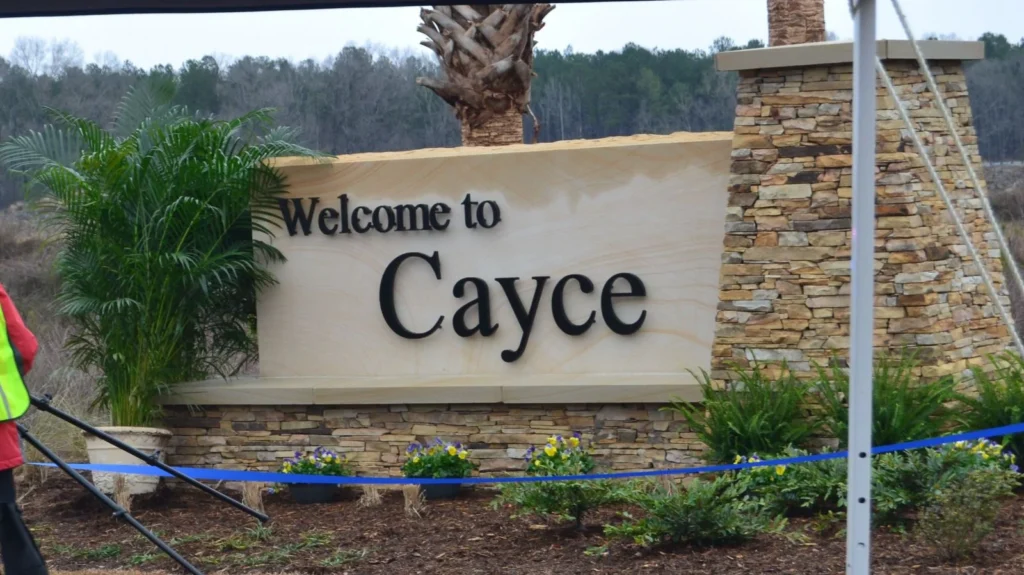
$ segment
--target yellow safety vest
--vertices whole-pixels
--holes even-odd
[[[7,324],[2,309],[0,309],[0,422],[15,420],[26,414],[30,406],[30,395],[22,377],[19,364],[21,358],[8,337]]]

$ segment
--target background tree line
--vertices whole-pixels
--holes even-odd
[[[436,64],[429,54],[350,46],[319,62],[247,56],[231,61],[209,55],[177,66],[163,65],[144,70],[109,53],[86,65],[80,48],[69,42],[49,42],[36,38],[20,38],[8,59],[0,58],[0,141],[47,123],[46,107],[58,108],[105,124],[111,121],[115,105],[131,85],[147,77],[172,76],[180,82],[179,104],[215,116],[235,116],[260,107],[276,107],[278,123],[301,129],[300,144],[337,154],[459,145],[459,124],[444,101],[414,83],[417,76],[437,74]],[[713,53],[738,48],[729,38],[721,38],[706,50],[652,50],[630,44],[617,51],[588,54],[540,49],[537,54],[532,106],[541,124],[540,141],[683,131],[731,130],[736,74],[715,71]],[[983,154],[990,161],[1024,160],[1024,109],[1018,101],[1024,90],[1024,40],[1014,44],[1001,35],[985,34],[986,60],[968,65],[972,105]],[[0,207],[20,198],[20,189],[14,178],[0,172]],[[759,47],[763,43],[754,39],[742,47]]]

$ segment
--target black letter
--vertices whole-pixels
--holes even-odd
[[[449,225],[451,221],[448,221],[446,216],[451,212],[450,207],[443,203],[435,203],[430,210],[430,226],[438,230],[445,230]],[[445,216],[443,224],[438,218],[438,213]]]
[[[348,199],[347,194],[343,194],[339,196],[340,202],[341,228],[341,233],[346,234],[351,233],[349,222]]]
[[[638,319],[632,324],[623,323],[617,316],[614,310],[612,298],[616,297],[645,296],[646,292],[644,284],[636,275],[628,273],[621,273],[613,276],[607,281],[603,288],[601,298],[602,314],[605,322],[612,331],[621,335],[629,335],[639,330],[645,320],[646,310],[642,311]],[[630,292],[616,293],[612,291],[614,282],[620,278],[626,279],[630,287]]]
[[[500,354],[503,361],[511,363],[518,359],[524,352],[538,309],[544,285],[549,276],[536,276],[532,278],[537,282],[537,285],[529,311],[525,309],[515,289],[515,283],[519,278],[496,278],[497,282],[501,285],[516,317],[523,331],[523,335],[518,348],[514,350],[505,350]]]
[[[428,262],[437,279],[441,280],[440,262],[438,252],[436,251],[429,257],[422,253],[414,252],[405,253],[395,258],[387,267],[382,277],[379,292],[379,300],[382,314],[387,324],[396,334],[408,339],[419,339],[427,337],[440,328],[444,317],[440,316],[435,324],[429,331],[421,333],[413,332],[404,327],[397,315],[394,298],[394,285],[399,266],[407,259],[415,257]]]
[[[472,210],[475,203],[471,201],[470,193],[469,195],[468,192],[463,201],[461,202],[464,207],[464,213],[465,223],[466,227],[471,228],[471,229],[476,227],[476,225],[473,221],[472,214]]]
[[[278,202],[282,217],[286,224],[289,234],[293,236],[297,234],[296,225],[297,221],[301,226],[305,236],[311,235],[310,226],[312,222],[314,210],[320,199],[316,197],[311,199],[311,204],[308,212],[302,211],[302,202],[301,198],[293,198],[292,201],[295,211],[294,216],[289,209],[287,199],[279,198]]]
[[[389,205],[377,206],[373,211],[372,222],[374,227],[381,233],[385,233],[391,230],[395,226],[394,213]],[[385,227],[381,222],[380,211],[383,210],[387,217],[387,226]]]
[[[562,331],[568,335],[575,336],[584,334],[596,320],[596,312],[592,311],[584,324],[580,325],[572,323],[566,312],[564,304],[564,289],[569,281],[575,279],[579,283],[581,292],[588,294],[593,292],[594,286],[591,280],[585,276],[577,274],[572,274],[561,279],[555,286],[552,298],[552,309],[555,322]]]
[[[485,281],[479,278],[467,277],[458,281],[453,288],[453,295],[457,298],[465,297],[465,285],[471,283],[476,287],[477,298],[459,308],[452,319],[455,333],[461,337],[470,337],[478,331],[485,337],[493,334],[499,326],[491,323],[490,311],[489,290]],[[466,323],[466,316],[472,306],[477,306],[478,314],[478,322],[475,327],[469,328]]]
[[[372,222],[365,226],[361,226],[359,218],[359,213],[362,211],[371,216],[371,210],[364,206],[360,206],[355,208],[352,215],[352,225],[354,230],[358,233],[364,233],[372,229]]]
[[[495,226],[501,221],[500,213],[500,209],[496,202],[488,200],[480,203],[477,207],[476,212],[478,221],[481,226],[487,229],[493,228]],[[492,209],[493,217],[490,224],[487,223],[487,218],[484,217],[484,208],[488,206]]]
[[[326,235],[330,235],[336,233],[338,229],[338,225],[334,224],[331,228],[326,225],[327,220],[333,220],[339,217],[338,211],[332,208],[325,208],[319,213],[318,220],[318,225],[321,232]]]
[[[430,230],[430,222],[428,214],[428,208],[426,204],[418,204],[416,205],[408,204],[396,206],[397,231],[405,231],[410,230],[415,231],[423,229]],[[420,222],[422,223],[422,227],[417,223],[416,210],[421,210]],[[406,216],[407,212],[410,225],[407,228]]]

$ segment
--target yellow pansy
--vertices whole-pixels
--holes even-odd
[[[557,443],[557,438],[553,436],[552,436],[548,438],[548,443],[551,445],[556,445]]]
[[[458,453],[458,457],[463,460],[465,460],[468,456],[468,452],[464,450],[463,450]]]
[[[986,460],[990,457],[988,453],[981,453],[981,457]]]
[[[453,456],[456,455],[456,454],[458,450],[453,446],[448,446],[447,450],[448,454]]]
[[[741,463],[742,459],[742,456],[738,455],[737,454],[734,460],[734,464],[738,464]]]
[[[554,456],[557,452],[557,448],[554,447],[550,445],[544,448],[544,452],[549,456]]]
[[[569,440],[570,445],[573,447],[577,447],[579,444],[579,439],[575,437],[571,437]]]
[[[420,456],[419,458],[418,456],[413,459],[413,463],[419,463],[420,461]]]
[[[785,466],[781,465],[777,465],[775,468],[775,471],[777,475],[781,476],[784,474],[785,470]]]

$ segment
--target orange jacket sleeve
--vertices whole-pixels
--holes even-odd
[[[28,329],[14,304],[1,283],[0,286],[0,302],[7,328],[8,339],[15,349],[16,355],[21,361],[20,367],[23,375],[28,373],[31,369],[38,350],[38,342],[33,333]]]

